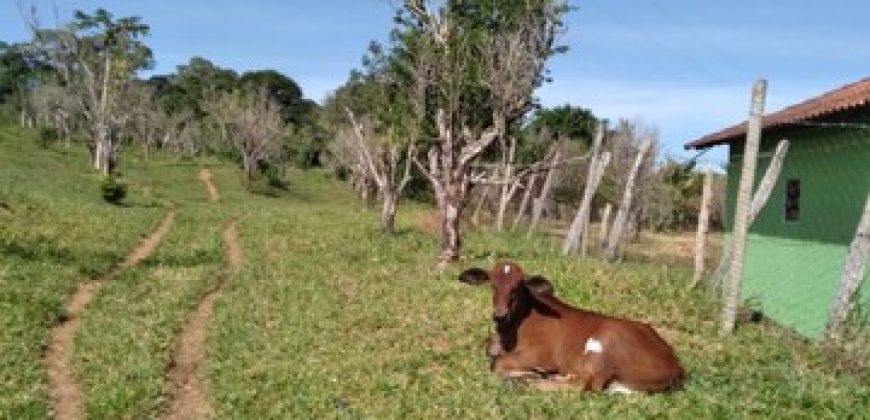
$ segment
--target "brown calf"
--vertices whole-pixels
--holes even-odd
[[[671,347],[648,325],[640,322],[608,316],[575,308],[564,303],[553,295],[549,282],[539,277],[527,278],[519,266],[510,262],[498,264],[490,273],[477,268],[465,270],[460,277],[461,281],[471,284],[480,284],[489,281],[493,289],[493,318],[496,327],[497,341],[491,342],[488,351],[492,359],[492,370],[503,377],[524,379],[543,388],[560,388],[581,387],[588,391],[639,392],[665,391],[679,385],[685,376],[685,372]],[[555,374],[545,385],[541,380],[542,375]]]

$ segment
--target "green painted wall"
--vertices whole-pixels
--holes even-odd
[[[829,306],[839,281],[843,263],[870,188],[870,129],[820,128],[816,127],[784,130],[765,135],[762,140],[755,180],[757,185],[769,164],[773,150],[780,139],[788,138],[791,142],[780,176],[768,202],[750,229],[742,297],[760,306],[766,315],[808,337],[819,338],[825,326]],[[743,144],[731,144],[728,172],[728,214],[732,215],[739,181]],[[785,184],[788,179],[800,179],[800,219],[794,223],[784,221]],[[870,308],[870,287],[862,287],[860,300]],[[731,217],[726,217],[726,229],[730,230]]]

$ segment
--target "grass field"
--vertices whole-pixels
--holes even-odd
[[[158,418],[166,411],[171,387],[166,375],[183,322],[205,293],[220,281],[223,264],[220,231],[230,218],[236,218],[243,256],[242,268],[221,289],[207,333],[205,368],[209,402],[218,418],[594,418],[701,417],[860,418],[870,411],[870,384],[855,377],[834,374],[825,363],[825,351],[763,324],[742,324],[733,337],[721,340],[717,334],[718,305],[699,291],[686,291],[687,267],[635,262],[612,266],[599,261],[562,258],[553,240],[543,237],[527,241],[520,235],[470,229],[465,242],[464,259],[442,275],[432,270],[438,239],[419,227],[427,207],[411,203],[400,207],[398,233],[389,237],[379,231],[377,209],[367,209],[325,171],[289,171],[287,190],[268,195],[244,193],[235,166],[214,161],[186,161],[157,156],[146,162],[129,152],[122,162],[122,174],[131,187],[127,206],[104,205],[82,150],[40,149],[30,132],[0,127],[0,201],[8,210],[0,209],[0,418],[44,418],[52,416],[42,358],[49,331],[61,314],[64,300],[77,285],[111,266],[159,221],[170,202],[178,210],[174,225],[151,257],[105,284],[83,314],[74,349],[73,367],[81,386],[88,418]],[[459,270],[472,265],[488,267],[500,258],[511,258],[554,281],[557,294],[579,306],[653,322],[675,346],[690,375],[683,389],[666,395],[617,397],[568,392],[546,393],[505,384],[490,373],[483,346],[489,331],[490,289],[469,287],[454,280]],[[196,172],[208,166],[222,198],[211,204]]]

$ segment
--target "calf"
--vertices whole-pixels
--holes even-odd
[[[566,387],[581,387],[588,391],[654,392],[668,390],[680,384],[686,374],[672,348],[649,325],[635,321],[608,316],[575,308],[554,297],[547,281],[541,278],[527,278],[520,267],[514,263],[498,263],[490,273],[476,267],[462,272],[459,280],[471,284],[480,284],[489,281],[493,289],[493,317],[498,339],[489,345],[493,371],[506,378],[521,378],[540,385],[541,373],[559,375],[545,387],[550,388],[557,383]]]

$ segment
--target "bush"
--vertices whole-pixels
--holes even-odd
[[[100,187],[103,199],[107,202],[116,205],[120,205],[127,195],[127,185],[113,176],[106,177],[101,183]]]
[[[39,127],[38,134],[39,142],[40,146],[44,147],[48,147],[48,145],[59,140],[59,133],[55,128],[43,126]]]

